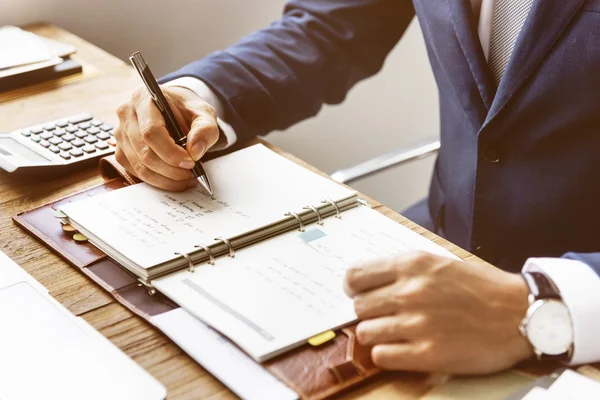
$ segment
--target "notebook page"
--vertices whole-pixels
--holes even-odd
[[[258,361],[263,361],[299,344],[319,333],[351,323],[355,318],[352,302],[343,291],[343,279],[348,268],[359,263],[412,250],[420,250],[455,258],[450,252],[366,206],[344,211],[342,219],[327,218],[322,226],[315,224],[307,227],[305,232],[290,232],[236,252],[235,258],[223,257],[218,259],[215,265],[200,265],[193,272],[183,271],[153,281],[154,286],[196,317],[223,333]]]
[[[306,205],[319,205],[324,198],[339,199],[351,196],[354,192],[299,166],[261,145],[256,145],[204,163],[204,167],[211,181],[214,192],[214,200],[199,187],[180,193],[165,192],[146,184],[139,184],[66,205],[59,208],[71,219],[102,242],[142,268],[147,268],[175,258],[175,252],[191,252],[197,244],[207,245],[213,243],[216,236],[230,237],[270,224],[283,218],[288,211],[300,212]]]

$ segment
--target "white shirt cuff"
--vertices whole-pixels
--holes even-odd
[[[542,272],[551,279],[559,290],[565,305],[569,308],[573,322],[574,340],[574,350],[570,364],[575,365],[600,361],[600,347],[597,342],[600,334],[600,279],[594,270],[582,261],[558,258],[529,258],[523,267],[523,271],[533,271]]]
[[[220,138],[220,140],[208,151],[216,151],[225,149],[233,145],[237,139],[237,135],[231,126],[222,120],[224,113],[223,107],[221,101],[211,89],[202,81],[193,77],[182,77],[166,82],[163,86],[177,86],[187,88],[191,90],[213,107],[214,107],[217,113],[217,121],[224,135],[224,140]]]

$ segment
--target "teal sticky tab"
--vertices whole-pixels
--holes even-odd
[[[299,232],[299,237],[304,241],[307,243],[317,240],[323,237],[327,236],[326,233],[318,229],[313,229],[300,233]]]

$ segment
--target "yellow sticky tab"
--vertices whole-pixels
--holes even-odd
[[[335,338],[336,336],[335,332],[331,330],[330,330],[328,331],[327,331],[312,337],[308,339],[308,343],[313,346],[319,346]]]

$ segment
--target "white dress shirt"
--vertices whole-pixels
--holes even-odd
[[[564,302],[569,309],[573,320],[574,338],[574,350],[570,365],[600,361],[600,347],[597,343],[597,339],[600,335],[600,320],[598,316],[600,312],[600,279],[593,269],[581,261],[558,258],[529,258],[523,267],[523,271],[537,270],[544,273],[551,278],[560,291]],[[221,120],[224,116],[223,107],[219,99],[205,83],[198,79],[191,77],[182,77],[166,83],[165,86],[181,86],[192,90],[216,109],[220,124],[225,136],[225,140],[219,140],[218,146],[214,147],[210,150],[221,150],[234,144],[237,137],[231,126]],[[479,19],[478,30],[482,47],[487,60],[489,56],[489,47],[493,17],[493,12],[495,0],[471,0],[474,14]]]

